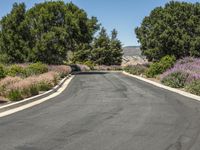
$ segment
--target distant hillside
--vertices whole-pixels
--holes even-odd
[[[146,64],[148,62],[145,58],[145,57],[141,55],[140,47],[138,46],[128,46],[123,48],[124,55],[122,61],[122,66],[134,65],[141,64]]]
[[[124,56],[141,56],[141,54],[140,47],[138,46],[127,46],[123,48]]]

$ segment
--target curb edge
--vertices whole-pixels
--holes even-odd
[[[124,71],[122,73],[125,75],[132,77],[145,82],[161,88],[167,90],[178,94],[186,97],[189,98],[199,101],[200,101],[200,96],[195,95],[181,90],[169,87],[159,83],[155,82],[139,76],[133,75]]]

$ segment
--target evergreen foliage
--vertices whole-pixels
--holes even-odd
[[[188,56],[192,56],[199,57],[200,55],[200,15],[200,3],[193,3],[195,4],[183,2],[172,1],[168,3],[163,7],[157,7],[151,12],[149,16],[145,17],[140,27],[136,28],[136,34],[138,39],[141,44],[141,49],[143,54],[151,61],[156,61],[167,55],[173,55],[177,59]]]

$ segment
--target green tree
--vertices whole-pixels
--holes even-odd
[[[122,51],[122,47],[121,43],[117,38],[117,31],[114,29],[111,33],[111,37],[108,36],[105,29],[103,28],[102,28],[99,34],[95,39],[93,45],[92,55],[92,59],[96,64],[103,65],[120,65],[122,60],[122,55],[123,55]]]
[[[29,26],[30,33],[31,37],[29,45],[30,49],[29,57],[29,61],[39,61],[47,63],[57,64],[62,62],[67,59],[67,55],[68,51],[75,51],[78,49],[79,45],[87,43],[87,44],[91,43],[92,39],[93,39],[93,35],[98,29],[97,19],[93,17],[89,18],[86,12],[78,7],[72,3],[68,3],[66,4],[62,1],[52,1],[48,2],[41,3],[36,5],[28,11],[26,17],[26,21]]]
[[[0,24],[0,61],[6,61],[11,63],[32,62],[40,61],[45,63],[58,64],[63,63],[63,61],[67,59],[67,55],[69,51],[74,52],[78,50],[81,45],[90,45],[93,40],[94,34],[99,28],[98,20],[94,17],[88,17],[86,12],[75,5],[71,2],[66,4],[62,1],[45,1],[47,2],[37,4],[30,9],[26,11],[24,3],[19,4],[15,3],[10,13],[1,19]]]
[[[92,47],[88,44],[80,44],[79,47],[76,48],[78,49],[74,54],[72,60],[73,63],[83,63],[87,61],[91,61],[92,58],[91,53]]]
[[[101,28],[101,29],[98,36],[94,40],[92,54],[92,59],[96,64],[103,65],[109,65],[110,59],[110,39],[106,32],[106,29],[105,28]]]
[[[143,54],[150,60],[159,60],[166,55],[174,55],[178,59],[189,55],[194,56],[199,56],[198,46],[197,42],[200,35],[200,20],[199,16],[200,12],[200,3],[191,4],[193,3],[179,2],[172,1],[168,3],[163,7],[157,7],[151,12],[149,16],[145,17],[140,27],[137,27],[135,31],[141,45],[142,54]]]
[[[10,13],[2,18],[0,22],[1,28],[0,33],[1,31],[0,46],[0,50],[1,60],[12,63],[12,62],[16,62],[18,63],[23,62],[26,60],[28,51],[28,47],[26,39],[27,39],[28,33],[26,28],[24,28],[24,22],[26,10],[25,5],[24,3],[19,4],[15,3],[14,2],[13,7]]]
[[[79,50],[74,53],[73,62],[81,62],[83,63],[88,61],[89,62],[93,62],[94,64],[103,65],[120,65],[122,60],[122,47],[121,43],[117,38],[117,31],[114,29],[111,33],[111,37],[109,37],[107,33],[105,28],[101,28],[101,29],[98,35],[94,40],[92,44],[93,45],[88,44],[84,44],[79,47]]]
[[[112,50],[111,56],[110,56],[112,60],[111,61],[111,65],[120,65],[122,61],[123,52],[122,47],[122,45],[119,39],[117,39],[117,37],[118,33],[116,29],[114,29],[111,31],[111,35],[110,48],[111,52]]]
[[[46,2],[38,4],[37,4],[27,12],[26,17],[26,21],[29,26],[30,34],[31,38],[30,39],[29,47],[30,49],[28,57],[29,61],[33,62],[40,61],[45,63],[58,64],[62,63],[67,57],[67,51],[72,47],[74,39],[69,34],[73,32],[72,28],[72,19],[66,11],[66,7],[64,2],[59,1],[55,2],[51,1],[52,2]]]

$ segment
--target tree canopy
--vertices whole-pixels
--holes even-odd
[[[40,61],[46,63],[57,64],[61,63],[66,60],[68,51],[74,51],[78,49],[82,45],[86,44],[88,45],[92,42],[94,35],[99,28],[98,21],[96,17],[88,17],[86,12],[82,9],[79,8],[71,2],[66,4],[62,1],[50,1],[46,2],[37,4],[27,11],[24,3],[19,4],[15,3],[13,6],[12,10],[9,14],[2,18],[0,22],[1,27],[0,32],[0,47],[1,59],[6,58],[8,62],[12,63],[13,62],[33,62]]]
[[[81,62],[90,61],[94,63],[94,64],[103,65],[119,65],[121,64],[123,52],[122,51],[122,46],[121,42],[117,39],[117,32],[114,28],[113,31],[111,33],[111,37],[109,37],[107,33],[105,28],[101,28],[101,29],[98,35],[90,46],[83,46],[80,50],[75,53],[74,60],[76,62]]]
[[[144,18],[140,27],[137,27],[135,31],[141,45],[142,54],[143,54],[150,60],[160,60],[163,56],[168,55],[174,55],[178,59],[187,56],[194,56],[199,57],[200,55],[200,3],[195,3],[195,4],[183,2],[178,2],[172,1],[168,3],[163,7],[158,7],[153,10],[150,15]]]
[[[23,23],[25,19],[25,17],[26,9],[24,4],[22,3],[20,4],[14,3],[12,10],[7,16],[3,17],[1,21],[0,22],[1,28],[0,37],[0,41],[1,59],[4,57],[5,61],[10,62],[18,62],[16,63],[22,62],[27,58],[27,54],[28,46],[26,40],[28,34],[26,26],[25,28]]]

